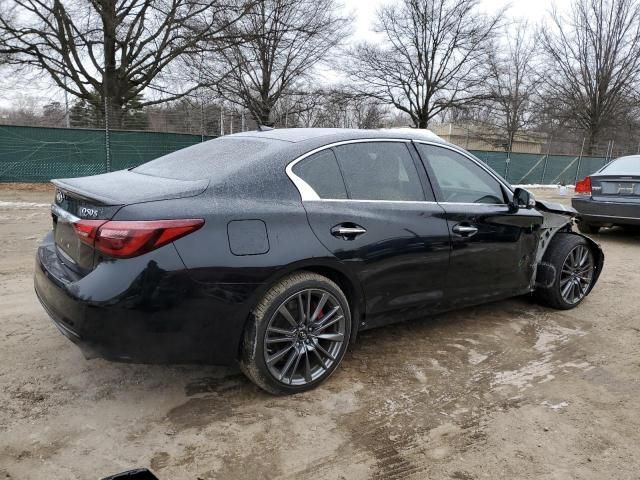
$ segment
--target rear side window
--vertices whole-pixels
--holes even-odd
[[[440,201],[452,203],[473,203],[504,204],[505,200],[503,192],[499,182],[482,168],[461,154],[445,148],[422,144],[418,144],[417,148],[421,156],[430,166],[434,179],[438,186],[442,197]]]
[[[425,197],[415,165],[407,147],[404,143],[396,142],[366,142],[343,145],[334,148],[345,182],[349,198],[357,200],[424,201]]]
[[[327,199],[347,199],[347,194],[346,189],[334,154],[329,148],[310,156],[295,165],[292,170],[299,177],[303,180],[317,193],[320,198]]]

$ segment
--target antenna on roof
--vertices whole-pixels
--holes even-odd
[[[275,130],[273,129],[275,128],[264,125],[259,124],[257,130],[260,131],[268,131]]]

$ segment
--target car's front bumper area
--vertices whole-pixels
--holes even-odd
[[[640,203],[624,202],[617,202],[590,197],[581,198],[575,196],[572,200],[573,207],[579,212],[579,220],[598,225],[640,225]]]
[[[105,262],[83,278],[75,278],[59,260],[50,235],[37,250],[34,281],[37,297],[61,333],[81,348],[87,358],[100,357],[111,360],[147,363],[204,363],[225,365],[235,362],[244,323],[249,311],[249,301],[255,285],[205,286],[191,280],[172,244],[135,259]]]

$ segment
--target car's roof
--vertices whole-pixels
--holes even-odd
[[[245,132],[223,136],[171,153],[133,169],[134,173],[187,181],[203,179],[209,180],[217,195],[235,195],[239,191],[260,191],[263,197],[270,195],[276,199],[287,185],[293,186],[284,172],[287,165],[295,159],[318,148],[342,142],[377,139],[402,140],[421,140],[443,144],[448,143],[427,130],[407,129],[374,130],[356,129],[337,129],[293,128]],[[233,189],[236,193],[222,192],[223,187]]]
[[[284,129],[261,130],[249,131],[230,135],[227,137],[250,137],[254,138],[276,140],[293,143],[298,143],[316,140],[323,140],[323,143],[330,143],[336,141],[345,141],[358,139],[379,138],[396,138],[403,139],[424,140],[442,143],[447,143],[442,139],[429,130],[409,128],[379,129],[352,129],[330,128],[286,128]]]

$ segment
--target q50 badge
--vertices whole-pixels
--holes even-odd
[[[80,216],[83,217],[97,217],[99,213],[100,212],[96,209],[84,207],[80,209]]]

